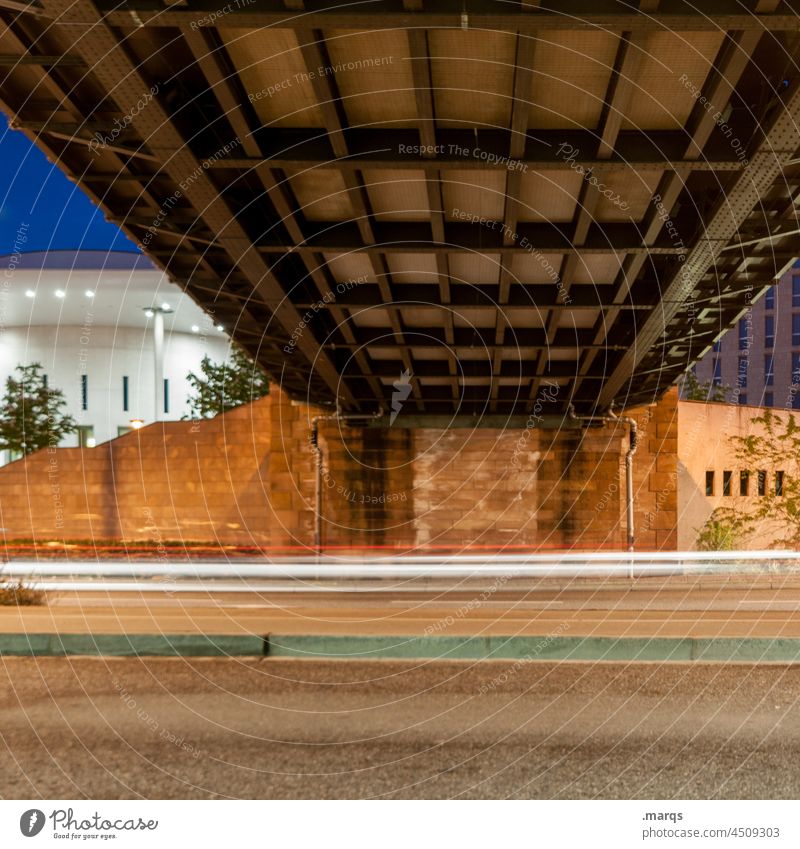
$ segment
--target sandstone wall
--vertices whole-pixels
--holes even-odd
[[[624,472],[626,425],[559,429],[418,429],[353,427],[325,420],[320,426],[320,443],[325,459],[322,523],[324,545],[337,549],[390,548],[412,549],[463,548],[619,549],[625,545]],[[0,520],[7,539],[60,540],[175,540],[261,546],[295,554],[313,545],[315,458],[309,439],[312,418],[321,411],[292,402],[275,388],[268,397],[209,421],[156,424],[90,449],[48,449],[0,469]],[[672,390],[658,405],[630,412],[639,421],[640,437],[635,463],[637,549],[669,549],[677,546],[677,395]]]

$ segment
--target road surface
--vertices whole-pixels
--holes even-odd
[[[475,662],[348,661],[8,658],[0,662],[0,795],[7,798],[218,798],[364,798],[453,797],[466,798],[796,798],[800,793],[800,668],[784,666]]]
[[[0,607],[0,633],[156,633],[368,635],[547,635],[555,632],[578,636],[669,637],[800,637],[800,580],[795,576],[767,575],[748,579],[715,577],[658,579],[542,582],[512,589],[488,582],[458,589],[391,586],[382,593],[356,581],[356,592],[324,591],[298,584],[291,590],[230,593],[158,590],[158,582],[150,582],[148,592],[63,591],[48,594],[48,606],[20,608]]]

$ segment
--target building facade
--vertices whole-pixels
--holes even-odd
[[[89,448],[156,420],[178,420],[188,413],[189,371],[198,372],[203,355],[222,362],[229,354],[229,340],[224,331],[145,257],[134,253],[95,251],[53,251],[13,254],[0,258],[4,271],[0,288],[0,387],[18,366],[40,363],[49,386],[63,390],[67,404],[66,411],[78,422],[79,432],[62,440],[62,447],[85,445]],[[155,322],[162,323],[161,368],[156,367]],[[0,463],[12,459],[8,452],[0,452]]]
[[[728,400],[732,403],[781,409],[800,409],[800,263],[796,263],[759,301],[751,305],[738,324],[714,344],[713,348],[696,366],[694,371],[700,384],[709,382],[717,386],[730,388]]]

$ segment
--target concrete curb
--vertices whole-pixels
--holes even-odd
[[[265,643],[263,637],[246,635],[160,634],[0,634],[0,656],[58,656],[77,655],[122,657],[139,656],[152,656],[215,657],[251,655],[263,656]]]
[[[738,638],[633,638],[544,636],[424,637],[279,636],[270,634],[265,645],[265,653],[272,657],[374,659],[393,658],[489,659],[555,661],[565,660],[580,661],[723,662],[800,662],[800,639]]]
[[[558,661],[739,662],[800,662],[800,639],[738,638],[629,638],[545,636],[429,637],[276,635],[132,634],[24,634],[0,634],[0,656],[100,656],[115,657],[160,656],[197,657],[262,656],[308,659],[470,659]]]

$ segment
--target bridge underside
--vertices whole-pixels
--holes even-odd
[[[800,85],[797,3],[766,0],[685,4],[679,0],[643,0],[638,4],[573,0],[449,3],[380,0],[365,5],[265,0],[220,5],[213,2],[42,0],[36,7],[1,0],[0,107],[64,170],[293,396],[364,413],[390,408],[393,392],[407,396],[405,414],[527,415],[545,392],[553,414],[570,403],[582,414],[654,401],[723,333],[798,255]]]

